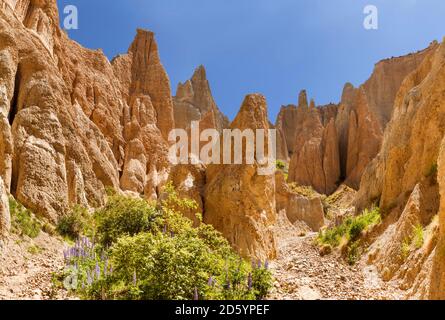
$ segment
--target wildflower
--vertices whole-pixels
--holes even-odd
[[[249,273],[248,278],[248,290],[250,291],[252,289],[253,285],[252,273]]]
[[[197,301],[199,300],[199,296],[197,288],[195,286],[194,293],[194,300]]]
[[[269,268],[269,262],[267,259],[264,265],[265,269],[268,270]]]
[[[99,279],[101,274],[101,270],[99,265],[96,261],[95,273],[96,272],[97,279]]]
[[[210,278],[209,276],[208,282],[208,286],[213,286],[214,282],[212,275]]]
[[[133,278],[133,283],[135,287],[137,283],[137,274],[135,269],[134,271]]]

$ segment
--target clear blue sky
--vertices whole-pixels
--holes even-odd
[[[441,0],[58,0],[61,15],[66,4],[75,4],[79,11],[79,29],[70,31],[71,37],[88,48],[102,48],[110,59],[119,53],[126,52],[138,27],[153,30],[156,34],[162,61],[169,74],[174,94],[178,82],[190,78],[195,67],[201,64],[205,65],[215,99],[220,108],[233,120],[245,95],[249,93],[259,92],[266,96],[273,123],[281,105],[296,103],[299,90],[305,88],[319,105],[339,101],[344,83],[350,82],[358,86],[369,77],[376,62],[384,58],[401,55],[424,48],[434,39],[441,41],[445,33],[445,1]],[[369,4],[377,5],[379,12],[379,31],[368,31],[363,28],[363,8]]]

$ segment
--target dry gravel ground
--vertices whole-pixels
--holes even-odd
[[[327,256],[321,257],[317,248],[314,243],[317,233],[311,233],[300,237],[296,236],[281,238],[278,243],[278,259],[270,263],[275,279],[274,288],[270,295],[270,299],[297,300],[324,300],[328,299],[341,300],[371,300],[400,299],[403,294],[389,283],[382,282],[373,266],[367,266],[362,261],[354,266],[350,266],[340,258],[338,254],[333,253]]]
[[[60,299],[66,299],[66,292],[54,288],[52,278],[54,273],[62,270],[64,265],[63,258],[63,250],[66,245],[61,239],[50,236],[42,231],[36,239],[24,238],[12,234],[7,238],[0,241],[0,299],[5,300],[37,300]]]

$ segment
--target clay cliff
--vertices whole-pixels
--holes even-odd
[[[409,291],[408,297],[423,298],[444,298],[443,291],[444,286],[443,251],[444,235],[443,202],[443,154],[442,143],[445,133],[443,92],[445,84],[445,48],[443,44],[433,43],[422,62],[403,82],[395,100],[393,114],[385,132],[381,149],[378,155],[365,170],[356,202],[358,209],[374,203],[380,206],[385,213],[384,228],[371,248],[369,262],[376,264],[385,280],[398,280],[402,288]],[[413,237],[413,230],[420,227],[425,236],[425,241],[414,248],[404,249]]]
[[[321,116],[320,108],[316,108],[314,100],[308,105],[307,95],[305,91],[300,92],[298,107],[295,110],[296,123],[294,137],[294,150],[290,161],[289,172],[289,181],[305,186],[311,186],[317,191],[321,193],[328,194],[332,193],[336,190],[338,181],[340,176],[340,167],[338,149],[338,140],[334,120],[332,117],[324,127]]]
[[[341,102],[337,105],[333,104],[317,107],[318,119],[315,111],[311,116],[300,110],[308,110],[291,105],[286,107],[282,107],[276,121],[276,127],[284,137],[284,141],[278,143],[278,158],[286,161],[290,161],[292,181],[313,187],[318,191],[324,193],[333,193],[341,181],[355,189],[359,188],[361,177],[367,165],[376,156],[380,149],[384,131],[392,113],[394,100],[403,80],[420,65],[426,56],[436,48],[434,42],[429,48],[415,53],[400,57],[383,60],[377,63],[371,76],[365,83],[358,88],[354,88],[352,84],[346,84],[343,91]],[[318,148],[312,147],[312,151],[302,151],[301,140],[305,141],[311,139],[319,140],[318,145],[323,148],[328,150],[329,155],[324,155],[325,151]],[[314,160],[311,168],[307,168],[301,164],[310,159]],[[325,129],[328,141],[321,143],[321,135]],[[339,175],[337,165],[337,152],[339,159]],[[322,158],[327,161],[326,168]],[[333,123],[329,124],[332,119]]]
[[[227,117],[223,115],[217,106],[213,98],[204,66],[199,66],[195,71],[191,79],[183,83],[178,84],[176,95],[173,99],[174,103],[174,114],[176,127],[187,130],[190,129],[191,123],[193,121],[200,121],[200,129],[214,128],[221,132],[223,129],[228,128],[229,124]]]
[[[88,50],[73,41],[59,28],[58,13],[55,1],[2,1],[0,25],[0,105],[1,111],[0,150],[1,156],[0,171],[6,190],[33,211],[48,218],[54,222],[74,203],[90,206],[97,206],[103,203],[106,187],[135,191],[150,197],[156,196],[156,187],[166,179],[165,175],[167,145],[165,138],[174,125],[173,106],[168,78],[160,62],[153,33],[140,29],[127,54],[116,58],[110,63],[101,51]],[[146,152],[156,149],[158,153]]]
[[[211,165],[207,171],[206,177],[207,181],[205,192],[205,205],[204,222],[211,224],[223,233],[241,254],[245,256],[252,256],[263,260],[274,258],[276,254],[275,240],[271,227],[276,223],[275,180],[273,175],[259,175],[257,170],[260,166],[255,156],[255,163],[251,165],[244,164],[240,165]],[[238,129],[242,131],[246,129],[269,129],[269,123],[267,119],[267,107],[265,98],[257,93],[246,97],[237,116],[231,124],[229,129]],[[244,145],[243,152],[244,158],[246,150]]]

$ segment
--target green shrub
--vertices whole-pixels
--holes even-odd
[[[91,219],[89,219],[89,214],[87,209],[78,205],[77,205],[72,208],[68,214],[60,218],[56,228],[58,233],[69,238],[72,240],[74,240],[80,237],[82,233],[85,233],[89,223],[91,223]]]
[[[347,260],[350,265],[353,265],[360,259],[362,251],[360,243],[360,241],[355,241],[351,243],[350,243],[347,248]]]
[[[286,166],[287,167],[284,161],[280,160],[276,160],[276,167],[277,169],[282,171],[286,170]]]
[[[348,217],[341,225],[321,231],[320,232],[317,238],[317,243],[322,246],[325,245],[329,245],[333,247],[338,247],[342,242],[348,246],[347,251],[348,261],[353,264],[357,261],[360,255],[360,243],[359,239],[362,233],[368,229],[380,223],[381,221],[381,216],[379,208],[376,207],[370,210],[366,209],[360,215],[352,217]]]
[[[412,250],[416,249],[420,249],[423,246],[424,242],[424,232],[423,228],[421,224],[418,224],[413,227],[411,234],[406,238],[404,240],[402,243],[401,250],[401,256],[403,260],[406,260],[410,254]]]
[[[188,199],[181,199],[169,184],[165,189],[166,197],[158,208],[144,201],[117,196],[111,197],[105,208],[99,211],[97,215],[98,222],[97,237],[101,241],[98,245],[86,238],[79,239],[75,246],[64,253],[66,260],[70,267],[65,271],[65,276],[76,274],[78,281],[77,291],[84,299],[171,299],[175,300],[192,299],[261,299],[266,296],[272,285],[272,276],[266,265],[252,264],[247,263],[234,252],[225,238],[211,226],[202,223],[195,228],[190,220],[182,216],[178,208],[194,208],[196,204]],[[128,227],[124,213],[134,216],[137,222]],[[110,244],[109,248],[101,244]]]
[[[119,237],[127,235],[132,236],[141,232],[155,230],[161,228],[160,219],[160,215],[154,206],[150,206],[145,200],[138,198],[131,198],[120,195],[109,196],[109,200],[105,207],[97,211],[95,215],[95,219],[97,224],[97,228],[98,240],[102,245],[107,246],[117,241]]]
[[[9,198],[9,203],[11,218],[12,231],[20,235],[24,235],[32,238],[36,238],[40,233],[41,229],[41,225],[39,221],[35,217],[33,213],[12,197]]]
[[[358,239],[363,231],[381,222],[381,217],[379,208],[376,207],[371,210],[365,209],[362,214],[353,217],[349,217],[339,226],[328,229],[320,232],[317,239],[318,243],[323,244],[328,244],[334,247],[338,246],[343,238],[348,241],[354,241]]]
[[[401,253],[402,260],[406,260],[408,257],[411,251],[411,243],[410,239],[406,239],[402,242]]]

